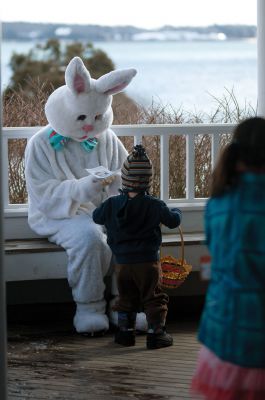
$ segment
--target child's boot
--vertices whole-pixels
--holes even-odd
[[[150,325],[147,333],[146,344],[147,349],[157,349],[170,346],[173,345],[173,339],[171,335],[166,332],[165,326],[160,324],[158,325],[153,324],[155,325]]]
[[[135,329],[136,317],[136,313],[118,312],[118,324],[119,330],[115,333],[115,337],[114,339],[115,343],[117,343],[124,346],[134,346],[135,344]]]

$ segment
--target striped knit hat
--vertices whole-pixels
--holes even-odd
[[[152,164],[147,155],[143,146],[137,144],[131,154],[129,154],[123,165],[121,170],[122,186],[122,190],[126,192],[135,192],[148,191],[150,188],[152,180]]]

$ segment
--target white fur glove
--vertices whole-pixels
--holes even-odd
[[[91,175],[89,175],[82,178],[73,181],[72,190],[72,199],[82,204],[91,201],[100,193],[103,188],[103,184],[104,182],[102,180],[98,179]]]
[[[121,187],[121,173],[119,172],[114,175],[114,180],[109,185],[106,189],[106,190],[108,197],[114,196],[118,194],[119,187],[120,189]]]

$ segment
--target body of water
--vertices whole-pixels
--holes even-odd
[[[257,97],[257,54],[256,41],[213,41],[211,42],[98,42],[94,44],[96,48],[104,50],[113,61],[117,68],[124,68],[133,67],[137,69],[138,73],[127,89],[127,93],[141,104],[147,106],[153,103],[157,103],[172,107],[175,109],[182,108],[187,111],[197,111],[210,112],[210,110],[215,109],[217,104],[213,97],[221,98],[233,91],[240,105],[250,104],[256,109]],[[3,41],[2,50],[2,88],[6,87],[11,77],[9,62],[12,52],[27,53],[35,44],[31,42],[21,42]]]

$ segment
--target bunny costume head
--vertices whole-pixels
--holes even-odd
[[[113,95],[123,90],[130,82],[136,74],[136,70],[132,69],[118,70],[108,73],[96,80],[90,77],[90,74],[79,57],[74,57],[66,68],[65,77],[66,85],[60,87],[51,94],[46,104],[45,111],[47,119],[55,131],[61,135],[72,139],[81,142],[90,138],[98,137],[103,132],[112,124],[113,116],[111,105]]]
[[[35,134],[28,142],[25,154],[25,174],[29,199],[28,218],[29,225],[33,231],[66,249],[68,260],[67,277],[76,306],[76,312],[73,320],[76,331],[90,333],[108,329],[109,325],[104,296],[105,285],[104,278],[109,268],[112,255],[102,228],[94,223],[91,217],[94,209],[109,196],[117,194],[122,182],[119,171],[128,153],[111,128],[113,116],[111,105],[113,95],[123,90],[136,74],[136,69],[115,70],[95,80],[91,77],[80,58],[74,57],[65,70],[65,85],[58,88],[48,98],[45,108],[48,124]],[[107,186],[87,171],[100,166],[115,172],[115,180]]]

